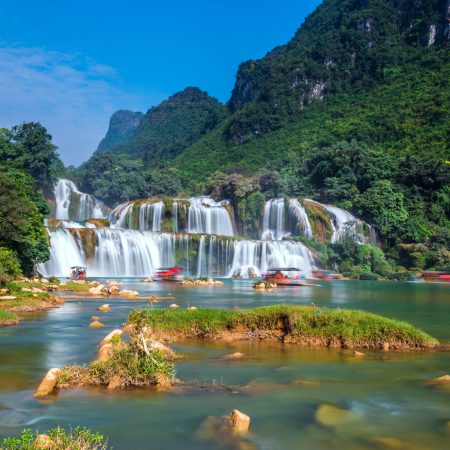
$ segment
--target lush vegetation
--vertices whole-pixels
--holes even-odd
[[[129,323],[146,323],[153,332],[163,331],[170,332],[172,337],[205,337],[223,332],[245,333],[248,339],[253,334],[257,339],[271,336],[263,333],[267,331],[277,333],[277,338],[292,342],[321,345],[338,345],[344,348],[363,347],[382,348],[384,342],[389,342],[391,346],[399,348],[431,347],[439,343],[422,331],[404,322],[386,318],[362,311],[331,309],[303,306],[270,306],[240,311],[232,310],[214,310],[210,309],[186,310],[149,309],[132,311],[129,316]]]
[[[1,448],[5,450],[39,450],[43,449],[54,450],[107,450],[104,437],[98,433],[94,432],[82,427],[77,427],[69,432],[58,426],[49,430],[44,434],[39,434],[27,428],[23,430],[20,437],[8,437],[3,440]]]

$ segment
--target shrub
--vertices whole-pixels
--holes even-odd
[[[4,285],[10,282],[21,274],[20,265],[19,261],[14,251],[11,250],[4,247],[0,247],[0,285]]]

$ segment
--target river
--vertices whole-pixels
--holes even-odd
[[[0,328],[0,437],[17,434],[25,427],[43,431],[58,424],[65,427],[86,426],[105,435],[114,449],[233,449],[233,443],[208,441],[197,431],[206,416],[224,415],[236,408],[252,417],[248,440],[261,449],[369,449],[375,447],[373,439],[383,437],[398,438],[411,449],[448,449],[450,433],[450,389],[426,386],[425,381],[450,372],[450,352],[366,352],[366,358],[356,358],[348,351],[300,348],[282,344],[191,342],[173,347],[186,356],[177,363],[177,377],[183,381],[237,387],[234,391],[200,390],[181,393],[161,393],[139,390],[112,392],[96,389],[67,390],[44,400],[33,399],[33,392],[42,377],[50,367],[87,362],[95,357],[96,345],[108,332],[124,323],[131,307],[146,307],[146,303],[120,299],[107,299],[112,311],[100,314],[95,308],[107,300],[67,300],[64,306],[31,316],[16,327]],[[184,287],[162,283],[145,284],[136,279],[125,279],[125,287],[138,290],[141,294],[174,295],[180,307],[192,306],[214,308],[247,308],[272,304],[296,304],[361,309],[410,322],[444,342],[450,341],[450,286],[442,284],[394,282],[321,281],[318,287],[280,288],[274,293],[256,293],[251,287],[251,280],[226,280],[223,287]],[[356,414],[351,422],[333,428],[324,427],[315,421],[315,412],[322,403],[350,409]],[[91,315],[98,315],[105,326],[102,330],[88,327]],[[223,361],[219,357],[237,351],[244,353],[245,358],[235,361]],[[319,381],[317,386],[302,386],[291,383],[297,379]],[[162,302],[152,307],[168,307]]]

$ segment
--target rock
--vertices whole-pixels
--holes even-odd
[[[55,448],[55,443],[48,435],[44,434],[39,434],[34,441],[32,447],[33,449],[44,450]]]
[[[388,351],[390,347],[390,346],[389,342],[384,342],[383,345],[383,351]]]
[[[146,278],[140,281],[143,282],[150,283],[154,282],[153,278],[149,277],[147,278]]]
[[[97,316],[92,316],[91,319],[91,321],[95,321],[99,320],[99,317]]]
[[[32,290],[33,289],[29,288],[22,287],[21,290],[23,292],[32,292]]]
[[[100,306],[96,309],[99,311],[105,312],[110,310],[110,305],[108,304],[104,304]]]
[[[239,433],[243,433],[248,432],[250,424],[250,417],[239,411],[239,410],[235,409],[230,413],[229,418],[231,422],[232,426],[232,427],[235,431]]]
[[[37,297],[39,296],[35,293],[33,293],[32,295],[33,297]]]
[[[258,278],[258,277],[253,267],[249,267],[247,271],[249,279],[250,278]]]
[[[3,288],[4,289],[0,289],[0,295],[4,295],[9,293],[10,292],[9,289]],[[22,290],[26,289],[27,288],[22,288]]]
[[[375,445],[377,448],[388,449],[397,450],[395,449],[402,450],[406,450],[410,448],[408,445],[399,439],[390,437],[378,437],[380,438],[375,438],[371,440],[371,443]]]
[[[238,352],[234,352],[236,353],[228,354],[222,357],[222,359],[230,360],[234,360],[243,358],[245,355],[245,354]]]
[[[18,297],[10,295],[8,295],[0,297],[0,300],[14,300]]]
[[[193,306],[189,307],[186,309],[189,310],[194,311],[198,309],[197,307]]]
[[[114,375],[110,381],[107,387],[109,389],[117,389],[121,388],[121,381],[120,376],[116,375]]]
[[[169,307],[169,308],[174,309],[180,308],[179,307],[179,305],[175,304],[171,304]]]
[[[132,324],[127,324],[123,327],[123,331],[128,334],[132,334],[134,331],[134,325]]]
[[[43,277],[40,281],[41,283],[48,284],[49,282],[49,280],[44,278]]]
[[[91,322],[89,326],[95,328],[104,327],[104,324],[99,321],[94,321],[92,322]]]
[[[306,380],[299,379],[292,381],[292,384],[300,386],[309,387],[313,387],[321,385],[319,381],[311,380]]]
[[[118,286],[114,285],[112,286],[108,289],[108,293],[111,295],[114,295],[119,294],[120,290]]]
[[[34,395],[36,397],[40,397],[48,395],[53,391],[56,386],[57,382],[57,378],[58,374],[61,370],[60,368],[51,368],[44,377],[37,389]]]
[[[95,286],[94,287],[99,285],[99,282],[97,281],[91,281],[87,283],[90,284],[91,286]]]
[[[120,329],[116,329],[112,331],[100,342],[99,347],[101,347],[106,344],[110,343],[112,339],[116,336],[120,336],[119,337],[123,334],[123,331]]]
[[[427,384],[432,385],[439,385],[446,384],[450,383],[450,375],[447,374],[440,377],[438,377],[428,381]]]
[[[223,286],[224,284],[225,283],[219,280],[215,280],[214,283],[215,286]]]
[[[316,421],[322,425],[332,427],[341,425],[350,422],[356,418],[357,414],[349,410],[343,409],[337,407],[332,405],[323,404],[318,407],[316,411],[315,416]]]
[[[121,290],[123,291],[119,291],[119,294],[126,297],[134,297],[138,295],[138,293],[137,291],[129,290]]]
[[[111,357],[113,352],[113,347],[111,343],[107,343],[98,349],[97,354],[97,359],[100,361],[104,362],[108,361]]]
[[[97,287],[93,287],[89,288],[89,289],[88,293],[95,296],[99,296],[102,295],[102,287],[101,289],[98,285]]]
[[[367,356],[363,353],[358,351],[354,351],[353,354],[356,357],[362,357]]]

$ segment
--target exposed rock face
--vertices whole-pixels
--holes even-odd
[[[243,433],[248,432],[250,424],[250,417],[235,409],[230,413],[229,418],[231,422],[232,426],[235,431],[239,433]]]
[[[111,117],[108,131],[104,139],[98,145],[97,151],[106,151],[116,146],[124,143],[133,136],[141,121],[144,116],[144,114],[140,112],[134,112],[127,110],[119,110],[112,115]]]

